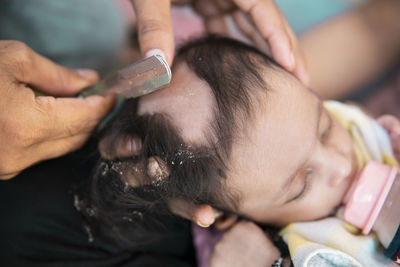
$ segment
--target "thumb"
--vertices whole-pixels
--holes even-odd
[[[139,40],[141,52],[147,56],[150,56],[156,54],[160,54],[160,49],[164,55],[163,55],[169,64],[172,64],[174,53],[174,45],[173,32],[171,22],[171,16],[170,12],[171,4],[169,0],[132,0],[135,11],[137,17]]]
[[[35,52],[28,47],[24,47],[25,51],[24,50],[25,57],[15,57],[19,60],[23,60],[22,64],[18,65],[22,67],[16,69],[13,73],[14,77],[19,81],[33,87],[40,92],[54,96],[73,95],[77,93],[82,89],[92,84],[98,80],[98,75],[95,71],[87,69],[73,70],[63,67],[40,55]]]

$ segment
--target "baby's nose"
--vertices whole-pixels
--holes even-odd
[[[330,152],[332,153],[330,159],[327,164],[329,166],[327,166],[331,173],[330,178],[328,182],[330,186],[335,187],[345,182],[349,179],[350,179],[353,174],[353,163],[350,157],[347,157],[347,156],[337,152]]]

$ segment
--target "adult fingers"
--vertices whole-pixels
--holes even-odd
[[[293,71],[294,69],[296,60],[292,45],[281,16],[281,12],[276,5],[273,0],[267,0],[263,1],[259,0],[254,0],[250,1],[246,0],[233,0],[240,8],[251,16],[258,30],[264,38],[268,41],[272,55],[276,61],[289,71]]]
[[[106,97],[100,96],[91,96],[83,99],[81,98],[57,98],[46,96],[42,96],[36,97],[34,107],[37,114],[38,125],[40,125],[41,138],[38,142],[65,138],[79,134],[91,132],[100,121],[104,117],[108,114],[114,104],[115,96],[110,95]]]
[[[0,180],[8,180],[16,176],[21,172],[19,171],[14,171],[16,172],[2,173],[0,175]]]
[[[80,148],[87,140],[90,136],[90,132],[87,133],[77,134],[69,137],[47,141],[35,144],[27,151],[27,155],[23,158],[27,161],[25,162],[20,162],[25,165],[25,168],[35,164],[43,160],[48,159],[59,157],[68,153],[76,150]]]
[[[307,70],[305,58],[295,34],[285,19],[285,22],[284,22],[286,30],[292,43],[294,56],[296,60],[295,63],[295,67],[293,71],[293,73],[306,87],[310,87],[310,83],[309,76]]]
[[[241,9],[249,13],[258,31],[268,42],[273,58],[286,69],[294,74],[304,85],[309,86],[309,79],[306,70],[304,57],[301,51],[296,37],[285,18],[273,0],[267,0],[263,1],[257,0],[250,1],[236,0],[235,1]],[[253,36],[257,36],[254,33]]]
[[[97,74],[89,71],[89,77],[85,79],[76,72],[64,68],[37,54],[24,44],[16,41],[0,41],[0,62],[1,84],[0,88],[1,98],[0,104],[5,111],[0,118],[3,130],[0,137],[1,148],[0,159],[0,179],[11,178],[27,167],[39,161],[64,154],[75,149],[85,141],[88,135],[102,117],[106,115],[113,105],[115,97],[111,95],[107,97],[95,96],[84,99],[70,98],[56,98],[52,96],[36,96],[28,86],[39,88],[44,92],[55,94],[74,93],[97,79]],[[58,141],[59,145],[47,145],[42,148],[41,144],[52,141]],[[81,136],[72,138],[75,142],[66,140],[74,136]]]
[[[137,18],[139,41],[142,54],[149,56],[156,54],[160,54],[164,56],[169,64],[171,65],[174,57],[174,43],[170,12],[171,4],[169,0],[132,0]]]
[[[269,50],[268,45],[264,38],[260,35],[255,26],[250,20],[247,15],[240,11],[236,11],[229,15],[212,17],[205,19],[205,25],[208,32],[221,35],[226,36],[240,40],[246,43],[252,43],[258,48],[268,54]]]
[[[271,55],[268,43],[262,36],[258,30],[256,26],[249,15],[239,11],[237,11],[232,14],[235,23],[238,29],[249,39],[254,43],[256,47],[268,54]],[[299,47],[298,42],[293,32],[287,23],[284,23],[287,34],[290,39],[290,43],[293,44],[293,53],[295,54],[296,62],[295,67],[292,72],[305,86],[309,87],[309,80],[308,75],[306,71],[305,64],[305,60],[302,52]]]
[[[225,19],[222,17],[212,17],[208,18],[204,21],[205,27],[209,33],[218,34],[218,35],[227,36],[228,34],[228,28]]]
[[[9,69],[6,71],[10,72],[17,82],[27,84],[41,92],[44,93],[56,96],[63,95],[72,95],[77,93],[83,88],[88,86],[99,79],[96,72],[92,70],[71,70],[56,64],[50,60],[40,55],[35,52],[25,44],[17,41],[4,41],[2,44],[2,48],[3,60],[7,60]]]
[[[240,31],[243,34],[254,43],[256,47],[265,53],[269,55],[270,55],[270,52],[269,47],[267,42],[261,35],[252,21],[248,14],[246,14],[240,11],[237,11],[232,14],[233,18],[234,21],[237,27]]]
[[[220,2],[222,1],[208,0],[201,0],[199,1],[193,1],[192,4],[197,13],[199,14],[206,19],[214,17],[218,17],[221,16],[221,13],[225,13],[235,7],[230,0],[230,7],[226,6],[226,2],[225,0],[221,7]]]
[[[1,169],[2,171],[0,174],[0,180],[5,180],[10,179],[14,177],[19,174],[22,170],[39,162],[43,160],[58,157],[77,149],[90,137],[90,133],[84,133],[62,139],[47,141],[39,143],[36,143],[24,148],[23,154],[11,154],[12,158],[7,160],[7,167]]]

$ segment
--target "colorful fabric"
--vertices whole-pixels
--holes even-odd
[[[340,210],[336,217],[330,217],[317,221],[294,223],[290,224],[280,232],[288,246],[294,266],[298,267],[319,266],[387,266],[394,265],[391,261],[383,256],[383,248],[373,233],[369,235],[365,236],[356,228],[340,219]],[[368,116],[357,107],[334,101],[327,101],[323,104],[327,110],[338,119],[343,126],[347,129],[352,136],[356,155],[360,169],[371,159],[382,162],[389,165],[398,165],[392,151],[389,135],[374,119]]]

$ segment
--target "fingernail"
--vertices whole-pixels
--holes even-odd
[[[199,226],[203,228],[207,228],[211,225],[210,224],[206,224],[202,222],[197,218],[195,218],[195,223]]]
[[[145,56],[146,58],[151,56],[158,55],[162,56],[165,60],[166,58],[164,52],[160,49],[152,49],[148,51],[145,54]]]
[[[92,81],[98,79],[98,75],[96,71],[89,69],[76,69],[77,73],[83,78],[87,80]]]

